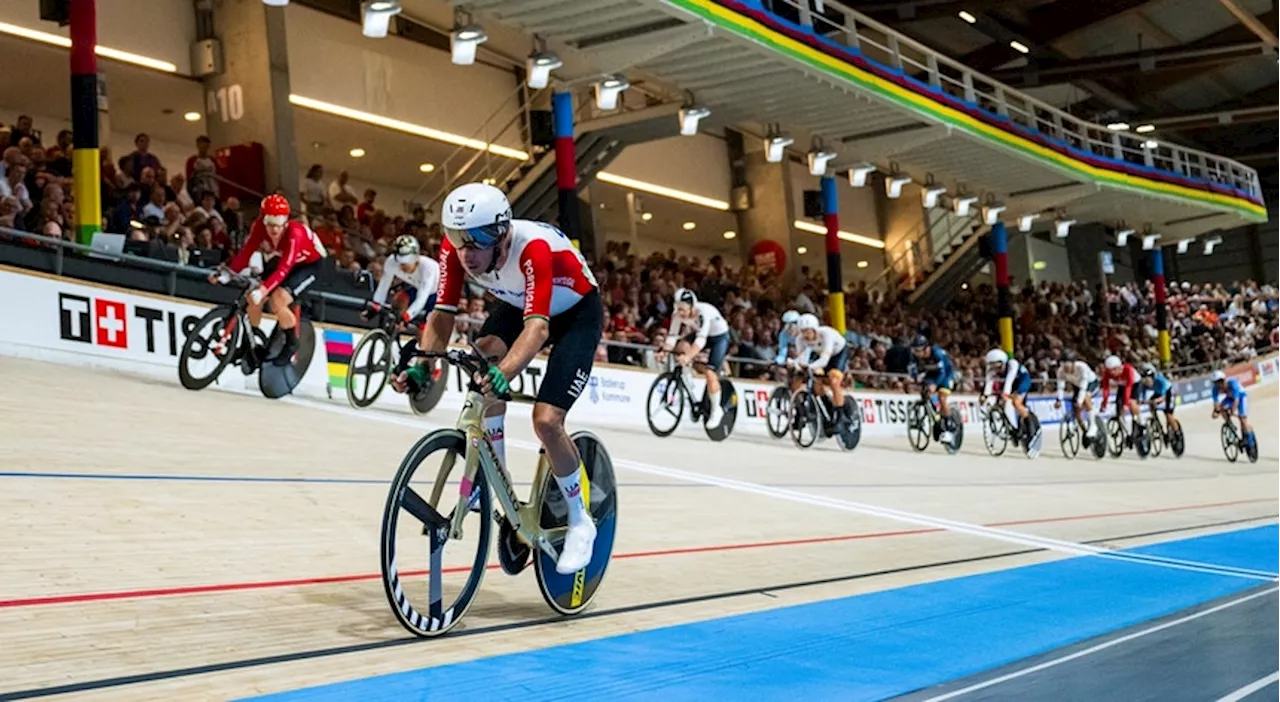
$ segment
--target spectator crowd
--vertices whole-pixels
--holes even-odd
[[[597,361],[658,367],[652,348],[664,344],[674,290],[684,286],[722,310],[731,328],[734,372],[742,377],[763,377],[776,353],[782,313],[790,308],[826,317],[825,274],[802,266],[796,281],[784,281],[777,272],[750,264],[732,267],[717,255],[705,261],[671,251],[640,256],[632,252],[628,242],[611,242],[592,265],[606,308],[606,342],[599,348]],[[198,137],[194,154],[173,174],[151,150],[148,134],[137,134],[132,152],[114,161],[108,148],[100,151],[103,231],[126,235],[126,252],[204,267],[229,259],[247,235],[248,217],[236,192],[219,174],[208,137]],[[997,344],[995,290],[989,285],[966,286],[943,310],[910,311],[904,300],[858,282],[845,291],[850,378],[856,386],[906,390],[911,359],[908,341],[921,333],[950,353],[959,370],[961,391],[976,391],[983,375],[982,355]],[[1014,286],[1015,354],[1041,381],[1051,381],[1063,349],[1072,348],[1094,363],[1113,352],[1134,363],[1157,360],[1153,284],[1125,284],[1106,287],[1042,282]],[[408,217],[390,215],[381,208],[373,188],[358,193],[344,170],[327,182],[324,166],[316,164],[309,169],[299,188],[303,214],[328,251],[336,281],[358,294],[375,288],[395,237],[406,234],[420,240],[424,254],[435,256],[443,235],[429,210],[417,206]],[[1247,358],[1277,344],[1277,288],[1248,281],[1231,285],[1170,283],[1167,291],[1174,366],[1215,364]],[[76,206],[71,195],[71,131],[63,130],[47,145],[30,118],[22,115],[12,127],[0,129],[0,227],[73,240]],[[457,336],[473,336],[484,319],[486,304],[478,289],[468,289],[469,298],[455,329]]]

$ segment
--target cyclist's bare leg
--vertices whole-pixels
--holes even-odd
[[[269,295],[273,312],[277,319],[278,326],[282,329],[287,331],[292,329],[297,325],[298,321],[291,308],[294,300],[293,296],[285,288],[278,288]]]
[[[263,315],[263,306],[266,301],[262,301],[256,304],[251,300],[247,301],[246,311],[250,324],[255,328],[259,328],[261,324],[261,319]]]
[[[496,455],[502,465],[506,466],[505,451],[505,415],[507,408],[507,403],[495,398],[486,398],[484,428]],[[502,358],[508,350],[505,344],[498,336],[485,336],[476,340],[476,346],[484,356],[490,359]]]
[[[554,474],[559,477],[568,477],[578,470],[580,463],[580,457],[564,425],[566,415],[566,411],[548,403],[538,403],[534,405],[532,418],[535,432],[545,449]]]

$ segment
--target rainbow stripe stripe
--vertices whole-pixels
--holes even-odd
[[[858,50],[842,46],[764,11],[758,4],[739,0],[665,0],[670,4],[688,11],[728,31],[761,44],[912,111],[1015,150],[1038,161],[1095,182],[1146,195],[1193,201],[1236,214],[1250,221],[1267,221],[1266,206],[1258,199],[1238,189],[1161,170],[1100,157],[998,116],[866,58]]]
[[[347,373],[354,349],[354,335],[350,332],[324,329],[323,331],[330,387],[346,391]]]

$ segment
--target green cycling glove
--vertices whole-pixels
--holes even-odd
[[[497,395],[505,395],[509,393],[510,389],[510,384],[500,369],[495,365],[489,367],[487,375],[493,390]]]

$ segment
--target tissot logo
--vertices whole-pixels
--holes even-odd
[[[171,356],[177,356],[180,344],[198,321],[197,316],[189,315],[182,317],[180,327],[177,313],[135,304],[131,315],[127,303],[105,298],[93,298],[63,293],[59,293],[60,336],[64,340],[121,349],[129,349],[131,335],[134,339],[134,348],[151,354],[167,352]],[[137,342],[139,333],[145,338],[145,345]]]

